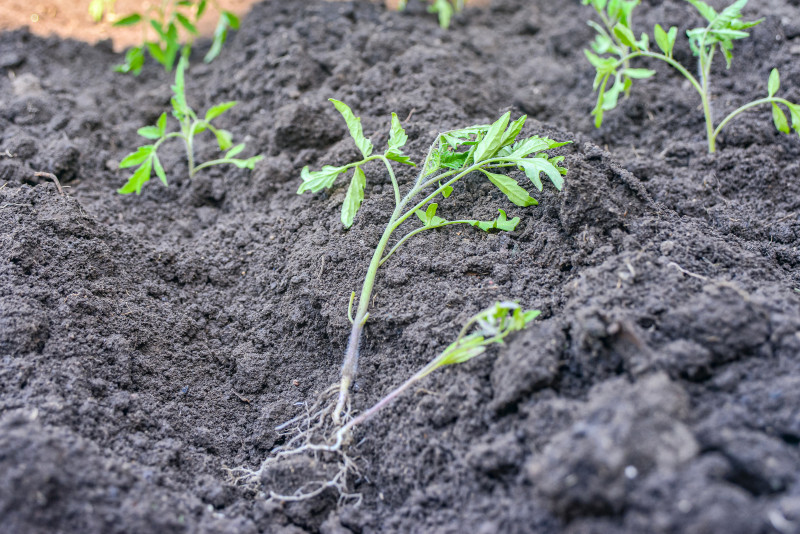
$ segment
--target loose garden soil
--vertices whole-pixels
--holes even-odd
[[[135,129],[154,122],[169,105],[171,77],[151,63],[137,79],[110,71],[120,59],[105,41],[95,46],[16,31],[0,34],[0,522],[8,533],[296,533],[459,532],[800,533],[800,139],[775,132],[768,108],[747,113],[726,128],[716,154],[707,154],[699,98],[676,72],[656,63],[657,77],[636,83],[631,94],[597,131],[591,122],[593,71],[581,52],[594,36],[584,22],[594,12],[578,2],[496,0],[486,9],[468,9],[444,32],[418,2],[399,15],[372,3],[268,0],[255,6],[215,63],[204,65],[200,46],[188,75],[188,98],[196,109],[233,98],[241,103],[220,120],[254,152],[267,155],[254,171],[210,167],[189,181],[181,145],[167,144],[161,153],[171,184],[148,183],[140,197],[116,194],[127,176],[116,164],[140,142]],[[408,152],[419,161],[438,131],[492,121],[508,109],[531,116],[526,131],[575,142],[560,150],[570,170],[563,193],[546,186],[538,207],[516,208],[479,175],[465,179],[439,208],[444,215],[492,218],[499,207],[523,219],[515,232],[492,234],[452,227],[425,233],[405,245],[379,273],[353,406],[362,411],[443,349],[470,315],[499,299],[517,299],[544,312],[531,328],[483,356],[429,376],[424,385],[357,430],[351,450],[361,473],[349,486],[363,501],[338,503],[334,493],[302,503],[278,503],[232,481],[228,468],[258,466],[285,438],[273,430],[336,381],[348,334],[347,301],[359,287],[393,201],[383,168],[367,167],[367,198],[351,230],[342,230],[338,212],[347,187],[342,181],[327,193],[296,195],[301,167],[350,162],[357,152],[328,97],[349,102],[376,144],[386,142],[390,112],[397,112],[411,137]],[[733,67],[714,69],[716,116],[764,94],[770,68],[780,68],[785,98],[800,102],[800,6],[796,0],[766,0],[748,5],[745,18],[766,18],[736,49]],[[692,6],[676,0],[651,0],[635,16],[641,32],[659,23],[686,29],[702,23]],[[289,488],[327,469],[323,459],[288,466],[278,483]],[[675,57],[688,67],[694,59],[682,40]],[[201,160],[217,153],[210,140],[197,147]],[[55,173],[66,195],[34,172]]]

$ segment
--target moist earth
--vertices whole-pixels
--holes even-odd
[[[119,59],[107,41],[94,46],[15,31],[0,34],[0,514],[5,533],[294,533],[457,532],[800,533],[800,139],[775,132],[768,107],[749,112],[727,126],[715,155],[707,154],[699,98],[676,72],[655,63],[656,77],[638,82],[598,131],[593,126],[592,69],[581,52],[594,36],[585,22],[594,12],[578,2],[496,0],[486,9],[468,9],[444,32],[418,1],[399,14],[370,3],[269,0],[255,6],[215,63],[202,64],[205,42],[196,49],[187,79],[188,101],[198,110],[228,99],[240,103],[218,121],[265,158],[253,171],[214,166],[189,179],[181,145],[166,143],[160,153],[171,184],[148,183],[139,197],[115,193],[128,176],[116,164],[142,141],[135,133],[169,108],[171,76],[150,63],[138,78],[112,73]],[[507,110],[530,116],[525,132],[574,142],[560,150],[570,170],[562,193],[546,186],[536,207],[518,208],[478,175],[461,181],[439,211],[450,216],[492,219],[500,208],[523,219],[514,232],[485,234],[476,229],[450,227],[425,233],[406,244],[380,272],[363,344],[353,408],[364,410],[442,350],[469,316],[499,299],[514,299],[543,313],[531,327],[480,358],[441,371],[357,430],[350,451],[360,470],[348,487],[362,502],[342,501],[332,492],[300,504],[268,500],[265,491],[236,484],[229,469],[256,466],[286,439],[274,428],[298,414],[337,379],[349,329],[346,311],[350,292],[358,289],[392,206],[391,183],[380,166],[367,167],[367,197],[351,230],[343,230],[338,213],[348,185],[343,181],[319,194],[296,195],[301,167],[348,163],[358,154],[329,97],[349,102],[377,146],[387,141],[390,112],[397,112],[409,135],[408,154],[420,161],[437,132],[492,121]],[[736,43],[732,68],[714,66],[714,106],[717,117],[765,93],[769,71],[780,68],[784,97],[800,102],[800,7],[795,0],[750,2],[744,18],[765,18],[748,39]],[[680,34],[703,22],[687,2],[651,0],[636,10],[637,32],[675,24]],[[283,483],[297,485],[327,469],[324,459],[286,466]],[[686,42],[680,39],[674,57],[689,67],[694,63]],[[199,160],[216,155],[212,139],[197,145]],[[54,173],[65,195],[36,172]]]

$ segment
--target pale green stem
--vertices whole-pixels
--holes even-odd
[[[476,221],[470,220],[456,220],[452,221],[447,221],[441,224],[433,226],[424,226],[411,231],[399,240],[382,259],[379,266],[386,262],[402,244],[415,235],[425,230],[440,228],[450,225],[459,224],[465,224],[472,225]]]
[[[399,187],[394,171],[388,159],[384,156],[378,156],[384,163],[389,173],[392,182],[395,198],[396,206],[400,204],[401,201]]]
[[[721,131],[730,121],[743,112],[751,108],[761,105],[770,103],[781,104],[788,106],[792,104],[787,100],[782,98],[772,97],[767,97],[753,101],[738,108],[732,112],[722,121],[720,123],[713,132],[712,137],[714,140],[719,135]]]

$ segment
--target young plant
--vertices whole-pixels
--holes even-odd
[[[114,14],[115,0],[91,0],[88,8],[89,16],[96,22],[100,22],[106,14],[111,18]]]
[[[172,68],[182,47],[181,30],[189,35],[189,43],[185,46],[191,46],[191,42],[198,33],[196,25],[205,13],[209,0],[161,0],[158,4],[151,6],[145,14],[133,13],[123,17],[114,23],[114,26],[129,26],[142,24],[144,36],[144,44],[130,49],[126,54],[124,63],[115,67],[116,72],[139,74],[145,61],[145,50],[169,72]],[[203,60],[208,63],[218,56],[227,37],[229,28],[238,29],[240,24],[237,16],[229,11],[221,11],[220,18],[215,31],[211,48]],[[149,27],[155,31],[155,40],[149,40],[147,36]]]
[[[302,420],[297,433],[276,451],[275,455],[265,460],[257,471],[241,468],[232,470],[238,481],[247,483],[258,482],[264,472],[282,460],[302,454],[335,453],[339,455],[339,469],[328,480],[309,481],[291,494],[282,494],[269,489],[270,498],[281,501],[297,501],[310,499],[330,488],[336,489],[341,497],[360,497],[347,493],[347,476],[349,472],[358,470],[347,454],[346,445],[350,440],[354,428],[370,419],[434,371],[442,367],[466,362],[484,353],[490,345],[503,343],[510,334],[525,329],[541,312],[537,310],[523,310],[516,302],[497,302],[472,317],[464,325],[454,342],[402,384],[391,391],[371,407],[335,430],[331,435],[326,435],[325,421],[330,409],[317,410],[314,406],[310,411],[310,418],[296,418],[276,428],[280,432]]]
[[[217,128],[212,124],[213,120],[236,105],[235,101],[225,102],[212,107],[207,111],[202,119],[198,117],[186,101],[184,83],[184,73],[188,60],[183,56],[179,62],[176,72],[175,83],[172,87],[173,95],[172,99],[173,115],[179,122],[180,130],[175,132],[167,132],[167,113],[162,113],[155,126],[147,126],[139,129],[137,134],[155,143],[141,146],[122,160],[119,165],[120,168],[138,167],[124,187],[119,190],[120,194],[140,193],[144,183],[150,180],[153,170],[166,187],[168,184],[166,174],[157,154],[158,149],[165,140],[172,138],[181,138],[185,144],[190,178],[200,170],[213,165],[228,164],[253,170],[255,165],[263,156],[256,156],[245,159],[234,158],[246,148],[244,143],[233,146],[232,135],[229,131]],[[193,148],[194,136],[207,130],[214,134],[220,150],[226,151],[223,157],[195,165]]]
[[[675,26],[666,31],[657,23],[654,28],[654,38],[659,51],[650,48],[650,37],[644,32],[637,41],[632,26],[631,15],[640,0],[582,0],[584,5],[592,4],[602,23],[588,22],[598,33],[592,45],[594,52],[586,50],[585,54],[597,71],[593,87],[598,93],[597,103],[592,113],[595,117],[595,125],[599,128],[602,123],[604,112],[614,109],[621,94],[628,96],[633,80],[652,77],[656,71],[643,68],[630,68],[632,60],[642,57],[664,61],[683,75],[700,95],[705,117],[709,153],[715,152],[717,138],[724,127],[733,119],[748,109],[765,104],[771,104],[774,124],[780,132],[790,133],[789,124],[780,104],[788,109],[792,120],[792,128],[800,135],[800,105],[775,96],[780,86],[780,78],[777,68],[771,71],[767,87],[767,96],[748,103],[732,111],[715,128],[711,100],[710,75],[712,62],[717,51],[721,52],[730,68],[734,41],[750,36],[745,30],[759,24],[761,20],[743,21],[741,12],[748,0],[738,0],[720,12],[700,0],[688,0],[707,21],[708,25],[687,31],[690,48],[698,60],[699,79],[672,57],[678,31]]]
[[[428,12],[437,14],[440,27],[444,29],[448,29],[453,15],[462,11],[464,7],[464,0],[431,0],[430,6],[428,8]],[[405,8],[407,4],[407,0],[401,0],[398,4],[398,10],[401,10]]]
[[[396,115],[392,114],[388,146],[383,154],[373,154],[373,143],[364,136],[360,120],[345,103],[330,99],[341,114],[363,159],[339,167],[327,165],[320,170],[311,172],[306,166],[301,173],[302,182],[297,194],[307,191],[315,192],[331,187],[338,176],[352,169],[353,173],[342,207],[341,220],[346,229],[350,227],[364,198],[366,177],[362,167],[373,160],[383,162],[390,177],[394,193],[395,207],[372,257],[362,287],[355,316],[352,312],[356,293],[352,293],[348,312],[352,327],[342,367],[338,401],[332,417],[338,425],[348,403],[349,389],[356,375],[361,334],[369,316],[368,309],[378,269],[409,239],[421,232],[455,224],[467,224],[488,232],[494,230],[513,231],[520,220],[518,216],[509,220],[501,208],[496,219],[490,221],[470,220],[449,220],[437,215],[438,204],[433,201],[440,197],[447,199],[453,191],[454,184],[471,173],[479,172],[500,190],[515,205],[525,207],[539,204],[514,178],[496,171],[521,169],[540,192],[543,186],[540,176],[543,172],[557,189],[561,190],[566,169],[559,166],[564,156],[550,157],[543,151],[567,144],[536,136],[517,140],[526,119],[525,115],[510,123],[510,112],[490,125],[480,125],[441,133],[430,147],[416,179],[403,196],[390,161],[417,167],[401,150],[408,138]],[[386,252],[395,231],[415,215],[423,225],[411,229]]]

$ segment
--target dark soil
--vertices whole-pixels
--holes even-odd
[[[269,1],[257,5],[216,63],[203,65],[199,49],[188,78],[189,101],[199,109],[230,98],[241,102],[220,121],[265,158],[253,171],[213,167],[188,180],[181,145],[166,145],[161,154],[172,184],[148,183],[140,197],[116,194],[126,177],[115,164],[140,142],[135,132],[168,108],[170,78],[151,64],[138,79],[110,72],[119,58],[109,48],[12,32],[0,35],[0,528],[9,533],[565,532],[800,533],[800,139],[774,132],[768,108],[754,111],[727,127],[716,155],[707,155],[699,99],[675,72],[657,65],[658,77],[639,83],[597,132],[591,122],[593,72],[581,52],[593,36],[584,22],[592,11],[576,2],[496,0],[487,11],[468,10],[444,33],[418,2],[399,15],[367,2]],[[367,199],[351,231],[342,230],[338,212],[347,184],[339,183],[328,193],[296,196],[301,166],[344,163],[357,153],[328,97],[350,102],[376,144],[386,142],[390,112],[406,118],[410,154],[419,161],[437,131],[490,121],[509,109],[532,116],[527,131],[576,141],[563,150],[570,170],[563,193],[546,187],[537,208],[517,208],[477,175],[462,182],[440,210],[491,218],[499,206],[523,219],[516,232],[499,234],[448,228],[421,235],[403,248],[381,272],[364,341],[355,407],[363,410],[444,348],[467,317],[498,299],[515,299],[544,312],[533,327],[479,359],[442,371],[357,431],[353,453],[363,475],[351,485],[364,502],[338,507],[333,493],[302,504],[268,502],[262,493],[233,484],[226,468],[258,465],[283,438],[274,429],[336,381],[349,330],[347,300],[360,283],[392,202],[388,179],[378,166],[368,168]],[[732,69],[714,69],[717,114],[765,94],[769,70],[780,68],[785,97],[800,102],[800,7],[796,1],[767,0],[747,6],[747,18],[766,17],[748,40],[737,43]],[[651,1],[636,16],[642,32],[657,22],[686,29],[702,22],[690,6],[677,0]],[[36,171],[55,173],[67,189],[64,197]],[[680,44],[675,57],[691,67],[689,47]],[[201,159],[215,155],[212,143],[197,147]],[[311,473],[306,464],[288,475]]]

